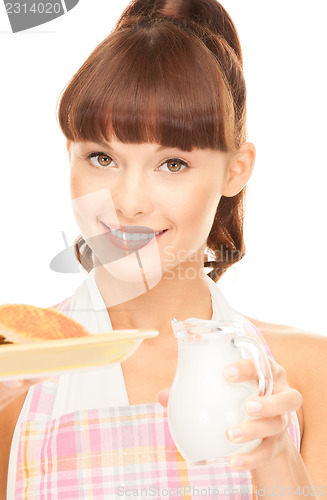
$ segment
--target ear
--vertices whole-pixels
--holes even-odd
[[[71,141],[67,140],[66,143],[66,148],[68,152],[69,158],[70,160],[71,154]]]
[[[229,197],[235,196],[237,194],[241,191],[250,179],[254,166],[256,154],[255,146],[251,142],[247,142],[242,144],[242,145],[239,149],[231,158],[227,168],[226,178],[222,195]]]

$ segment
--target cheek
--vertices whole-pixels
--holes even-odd
[[[186,198],[179,200],[178,207],[178,212],[180,215],[180,220],[188,231],[189,228],[196,229],[203,234],[210,231],[221,196],[219,189],[220,188],[214,189],[206,184],[204,185],[199,184],[197,188],[192,190]]]
[[[86,179],[86,176],[81,175],[77,173],[77,168],[72,166],[71,168],[70,175],[70,189],[71,199],[73,200],[76,198],[82,197],[84,195],[90,192],[90,187]]]
[[[73,214],[82,234],[85,239],[98,236],[105,231],[98,219],[105,221],[109,220],[115,223],[118,223],[109,188],[104,188],[98,185],[93,185],[92,180],[85,176],[76,174],[76,170],[72,169],[70,186],[71,194],[71,199]]]
[[[183,193],[183,196],[177,197],[166,205],[166,213],[169,220],[173,223],[177,230],[176,237],[171,244],[175,246],[173,252],[179,252],[180,260],[184,260],[189,255],[199,250],[206,242],[212,226],[219,201],[221,197],[220,191],[220,187],[211,186],[206,183],[199,182],[196,189],[193,188]]]

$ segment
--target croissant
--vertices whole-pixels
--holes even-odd
[[[81,325],[65,315],[51,308],[42,308],[31,305],[19,304],[6,304],[0,306],[0,343],[17,343],[24,342],[24,343],[43,340],[71,338],[90,336],[90,333]]]

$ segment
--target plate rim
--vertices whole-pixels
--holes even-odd
[[[18,343],[2,344],[0,347],[0,360],[3,353],[31,350],[41,350],[53,348],[67,347],[71,347],[83,345],[94,344],[103,342],[107,343],[128,340],[134,340],[154,338],[159,335],[159,331],[152,329],[132,329],[128,330],[113,330],[110,332],[103,332],[92,333],[88,336],[67,338],[63,339],[58,339],[38,340]]]
[[[54,352],[57,357],[63,350],[72,351],[72,356],[75,350],[80,351],[84,351],[89,345],[97,350],[112,344],[126,343],[130,345],[125,355],[123,355],[122,360],[132,355],[145,339],[154,338],[159,334],[158,330],[144,329],[136,329],[134,330],[114,330],[110,332],[90,334],[90,336],[84,337],[38,341],[34,341],[26,343],[19,343],[6,345],[6,347],[0,346],[0,362],[9,363],[14,359],[16,364],[21,356],[25,356],[32,351],[34,357],[44,354],[47,358],[51,353],[51,348]],[[13,367],[13,371],[1,371],[1,364],[0,367],[0,383],[5,380],[28,379],[43,377],[47,378],[81,370],[85,370],[102,367],[122,362],[120,361],[113,361],[103,362],[102,359],[100,363],[92,362],[90,365],[86,364],[76,365],[76,362],[68,365],[64,363],[60,369],[59,365],[47,371],[42,368],[32,370],[28,369],[19,371]]]

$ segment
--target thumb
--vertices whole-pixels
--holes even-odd
[[[156,397],[157,401],[163,406],[167,408],[169,396],[170,390],[169,388],[163,390],[158,393],[157,393]]]

